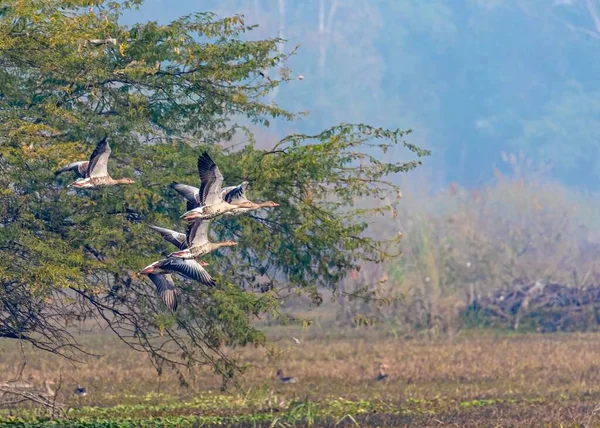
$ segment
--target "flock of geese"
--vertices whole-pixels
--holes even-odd
[[[177,308],[177,298],[178,290],[175,285],[172,274],[178,274],[208,287],[215,287],[215,281],[204,268],[208,263],[197,259],[219,248],[235,246],[237,242],[230,240],[219,242],[211,242],[208,237],[209,222],[219,216],[230,217],[240,215],[262,208],[276,207],[280,204],[270,201],[256,203],[248,200],[245,194],[247,181],[235,186],[222,187],[224,179],[219,169],[206,151],[198,157],[197,167],[200,180],[200,188],[175,182],[170,186],[185,199],[187,210],[181,217],[188,221],[186,234],[150,224],[150,228],[158,233],[168,242],[174,245],[178,250],[171,253],[165,258],[154,262],[139,271],[137,275],[146,275],[154,284],[158,295],[169,309],[174,312]],[[127,178],[113,179],[108,172],[108,161],[111,151],[106,136],[98,143],[89,160],[75,162],[56,170],[55,175],[70,171],[75,173],[78,179],[68,186],[76,188],[94,188],[122,184],[133,184],[134,180]]]
[[[280,204],[270,201],[256,203],[248,200],[245,193],[248,184],[247,180],[236,186],[222,187],[224,179],[219,169],[206,151],[198,157],[197,167],[200,180],[200,188],[184,184],[173,182],[170,186],[186,200],[186,211],[181,217],[188,221],[186,234],[154,225],[148,227],[160,234],[166,241],[174,245],[178,251],[171,252],[166,258],[154,262],[139,271],[137,275],[146,275],[154,284],[158,295],[169,309],[174,312],[177,308],[177,291],[172,274],[177,274],[208,287],[213,287],[217,284],[204,268],[208,263],[197,259],[219,248],[238,245],[235,241],[212,242],[207,238],[210,221],[220,216],[229,217],[240,215],[262,208],[276,207]],[[133,184],[135,180],[128,178],[113,179],[108,172],[108,160],[112,151],[106,137],[98,142],[88,161],[73,162],[55,171],[55,176],[67,172],[74,172],[77,179],[68,187],[89,189],[122,184]],[[20,389],[33,388],[33,379],[31,375],[29,381],[0,382],[0,387]],[[55,394],[51,387],[53,380],[45,379],[42,394],[52,398]],[[294,383],[298,380],[293,377],[285,377],[279,368],[276,376],[281,383]],[[384,371],[388,366],[380,363],[376,381],[386,380],[388,376]],[[87,389],[78,385],[73,394],[82,398],[87,395]]]

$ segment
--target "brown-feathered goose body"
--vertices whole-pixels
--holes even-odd
[[[189,223],[187,231],[187,244],[188,248],[169,254],[169,257],[174,257],[186,259],[191,259],[200,257],[222,247],[237,245],[237,242],[231,240],[220,242],[210,242],[208,239],[208,232],[209,220],[199,220],[198,219]]]

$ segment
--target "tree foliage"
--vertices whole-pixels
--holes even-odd
[[[72,333],[85,322],[109,327],[133,348],[149,353],[157,367],[209,364],[227,380],[239,369],[224,351],[224,346],[265,343],[264,335],[253,326],[253,320],[263,314],[277,315],[280,299],[288,289],[304,289],[318,304],[320,288],[336,289],[339,280],[363,260],[383,260],[394,241],[378,241],[365,234],[370,216],[385,208],[357,209],[353,204],[363,198],[395,199],[397,189],[388,176],[413,169],[419,161],[381,161],[381,154],[394,145],[403,145],[416,158],[429,153],[403,141],[405,131],[341,124],[316,135],[290,135],[269,151],[257,150],[251,141],[238,151],[224,150],[220,144],[251,123],[267,126],[275,118],[294,119],[296,115],[264,101],[266,95],[286,79],[265,79],[262,72],[280,64],[285,58],[276,50],[277,38],[246,42],[242,36],[251,29],[240,16],[221,19],[207,12],[185,16],[166,25],[150,22],[129,27],[119,24],[120,14],[141,2],[113,2],[78,0],[30,0],[0,3],[0,228],[0,337],[25,339],[37,347],[73,358],[82,350]],[[182,279],[179,310],[171,314],[160,304],[149,281],[134,275],[139,269],[174,250],[146,226],[151,224],[183,231],[184,202],[168,186],[173,181],[199,186],[195,165],[199,152],[208,149],[230,185],[249,180],[251,200],[273,200],[282,204],[275,209],[232,219],[219,219],[211,225],[212,240],[235,238],[240,244],[233,250],[221,250],[206,257],[208,268],[219,284],[213,291]],[[87,159],[98,139],[108,135],[113,150],[108,169],[114,177],[134,177],[136,185],[89,190],[67,189],[68,174],[55,178],[52,171],[69,162]]]

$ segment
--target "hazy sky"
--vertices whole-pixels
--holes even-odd
[[[282,88],[274,98],[281,105],[296,111],[310,110],[311,116],[295,124],[275,124],[272,132],[279,136],[297,130],[314,132],[340,122],[359,122],[388,127],[413,128],[412,142],[435,151],[426,162],[436,184],[457,181],[466,185],[479,185],[493,178],[493,167],[510,172],[510,154],[523,154],[518,166],[532,176],[542,173],[576,186],[597,190],[600,176],[600,82],[600,18],[596,29],[594,12],[600,11],[600,0],[593,0],[591,9],[586,0],[428,0],[244,0],[176,1],[148,0],[139,12],[124,17],[125,22],[156,20],[164,22],[198,11],[213,11],[221,15],[244,14],[247,22],[261,25],[250,37],[273,37],[281,33],[287,41],[283,47],[287,53],[300,44],[299,52],[288,64],[296,75],[301,74],[306,78]]]

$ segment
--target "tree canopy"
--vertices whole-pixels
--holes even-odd
[[[154,22],[126,26],[119,23],[121,13],[142,3],[77,0],[26,0],[0,3],[0,301],[0,337],[25,340],[42,349],[76,358],[83,350],[72,333],[85,321],[108,327],[132,347],[149,354],[157,367],[209,364],[227,380],[239,369],[223,350],[224,346],[265,343],[264,335],[252,325],[256,316],[275,314],[286,290],[304,290],[318,304],[322,288],[335,290],[339,280],[365,260],[381,261],[399,238],[378,241],[365,233],[371,216],[390,207],[357,208],[357,200],[379,198],[395,206],[397,189],[388,176],[413,169],[428,152],[402,140],[408,131],[383,129],[364,125],[340,124],[315,135],[288,135],[269,150],[256,149],[248,124],[267,126],[273,119],[295,120],[296,115],[264,100],[269,93],[288,79],[282,72],[279,79],[265,78],[263,70],[283,67],[286,57],[277,50],[278,38],[249,41],[243,35],[252,29],[240,15],[222,19],[210,13],[192,14],[162,26]],[[227,186],[249,181],[249,199],[277,201],[280,207],[230,219],[218,219],[211,224],[212,239],[236,239],[240,245],[204,257],[218,286],[209,290],[191,281],[177,280],[182,290],[178,311],[171,313],[162,306],[150,281],[134,273],[174,250],[147,226],[151,224],[184,232],[184,201],[168,186],[174,181],[199,186],[195,163],[202,150],[208,150],[221,169]],[[72,178],[67,173],[56,178],[52,172],[70,162],[88,159],[98,140],[107,136],[113,150],[108,166],[114,177],[135,177],[134,185],[88,190],[67,189]],[[404,145],[413,160],[381,160],[392,145]],[[222,144],[238,132],[246,132],[250,141],[233,151]]]

